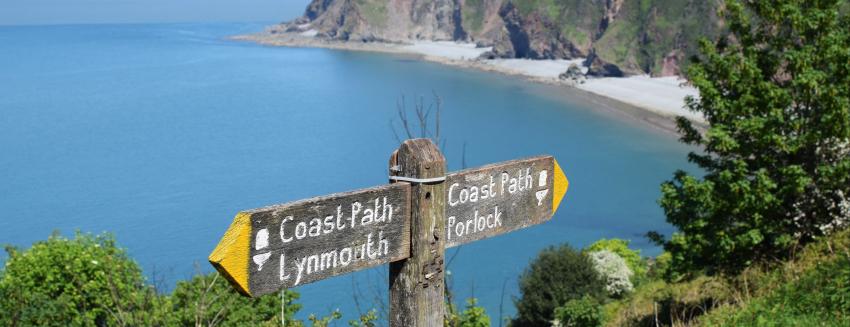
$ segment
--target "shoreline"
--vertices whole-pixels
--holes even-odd
[[[306,48],[324,48],[328,49],[391,54],[411,56],[419,60],[455,67],[499,74],[520,78],[529,82],[544,84],[565,89],[576,95],[583,95],[583,101],[600,105],[599,110],[648,124],[667,133],[677,134],[676,117],[683,116],[692,121],[697,128],[704,130],[707,126],[702,116],[684,109],[684,96],[698,94],[694,88],[682,86],[683,81],[673,77],[653,78],[646,76],[590,78],[581,83],[559,79],[558,75],[571,65],[582,60],[477,59],[480,54],[490,50],[487,48],[477,48],[473,45],[448,41],[424,41],[413,43],[365,42],[350,42],[317,38],[309,32],[282,32],[276,33],[262,32],[253,34],[230,36],[231,40],[251,42],[267,46]]]

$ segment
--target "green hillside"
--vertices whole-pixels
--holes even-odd
[[[797,258],[771,268],[753,267],[735,276],[700,276],[675,282],[667,282],[662,279],[652,279],[641,284],[627,297],[606,304],[603,309],[606,326],[645,326],[654,325],[656,321],[662,325],[719,326],[850,326],[850,231],[843,231],[808,246],[798,254]],[[663,267],[656,265],[654,273],[662,273]]]
[[[600,58],[617,65],[623,70],[633,72],[646,72],[660,76],[667,58],[668,66],[677,66],[686,63],[686,58],[696,53],[698,39],[702,37],[713,39],[718,33],[720,21],[716,14],[718,7],[715,1],[690,0],[686,1],[666,0],[643,0],[641,1],[625,1],[620,11],[618,19],[614,20],[608,28],[595,43],[595,48]],[[678,71],[671,71],[664,75],[678,74]]]

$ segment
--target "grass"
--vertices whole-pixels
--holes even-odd
[[[606,304],[603,309],[606,319],[606,326],[636,326],[653,325],[657,322],[663,325],[677,324],[690,320],[714,308],[721,302],[731,297],[732,291],[722,278],[702,276],[685,282],[675,283],[668,283],[661,280],[657,280],[644,283],[637,288],[627,298]]]
[[[755,296],[739,303],[708,314],[699,320],[706,326],[734,325],[739,326],[850,326],[850,233],[845,231],[823,240],[805,249],[798,260],[789,261],[777,269],[763,273],[756,273],[749,277],[756,281],[760,286]]]
[[[678,282],[667,282],[659,279],[651,280],[640,285],[626,298],[605,304],[604,309],[606,326],[642,326],[659,324],[677,326],[850,326],[850,230],[846,230],[806,246],[794,259],[771,267],[751,268],[736,276],[702,276]]]

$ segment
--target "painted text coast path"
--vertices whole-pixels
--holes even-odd
[[[409,202],[410,184],[398,183],[373,188],[309,199],[296,202],[240,212],[208,259],[213,266],[243,294],[250,296],[257,296],[350,272],[403,259],[409,256],[410,223],[409,214]]]

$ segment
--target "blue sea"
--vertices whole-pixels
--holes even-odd
[[[435,93],[442,98],[441,129],[450,170],[541,154],[554,154],[572,184],[553,220],[545,224],[449,250],[451,285],[458,303],[475,295],[495,322],[515,312],[512,299],[518,295],[517,277],[541,249],[566,242],[580,248],[600,238],[625,238],[649,256],[660,252],[642,236],[648,231],[672,232],[657,204],[659,185],[679,169],[694,169],[685,162],[689,148],[678,143],[675,135],[614,113],[591,98],[557,87],[533,84],[516,78],[418,61],[406,56],[304,48],[277,48],[227,40],[226,36],[261,31],[264,24],[209,24],[91,25],[0,27],[0,243],[25,248],[56,230],[68,236],[76,231],[113,234],[150,277],[162,278],[166,290],[196,272],[212,271],[206,259],[238,211],[386,183],[388,158],[398,144],[390,125],[398,126],[397,103],[404,97],[409,110],[420,97],[427,106]],[[386,267],[342,276],[299,287],[305,313],[326,313],[339,307],[348,320],[387,296]]]

